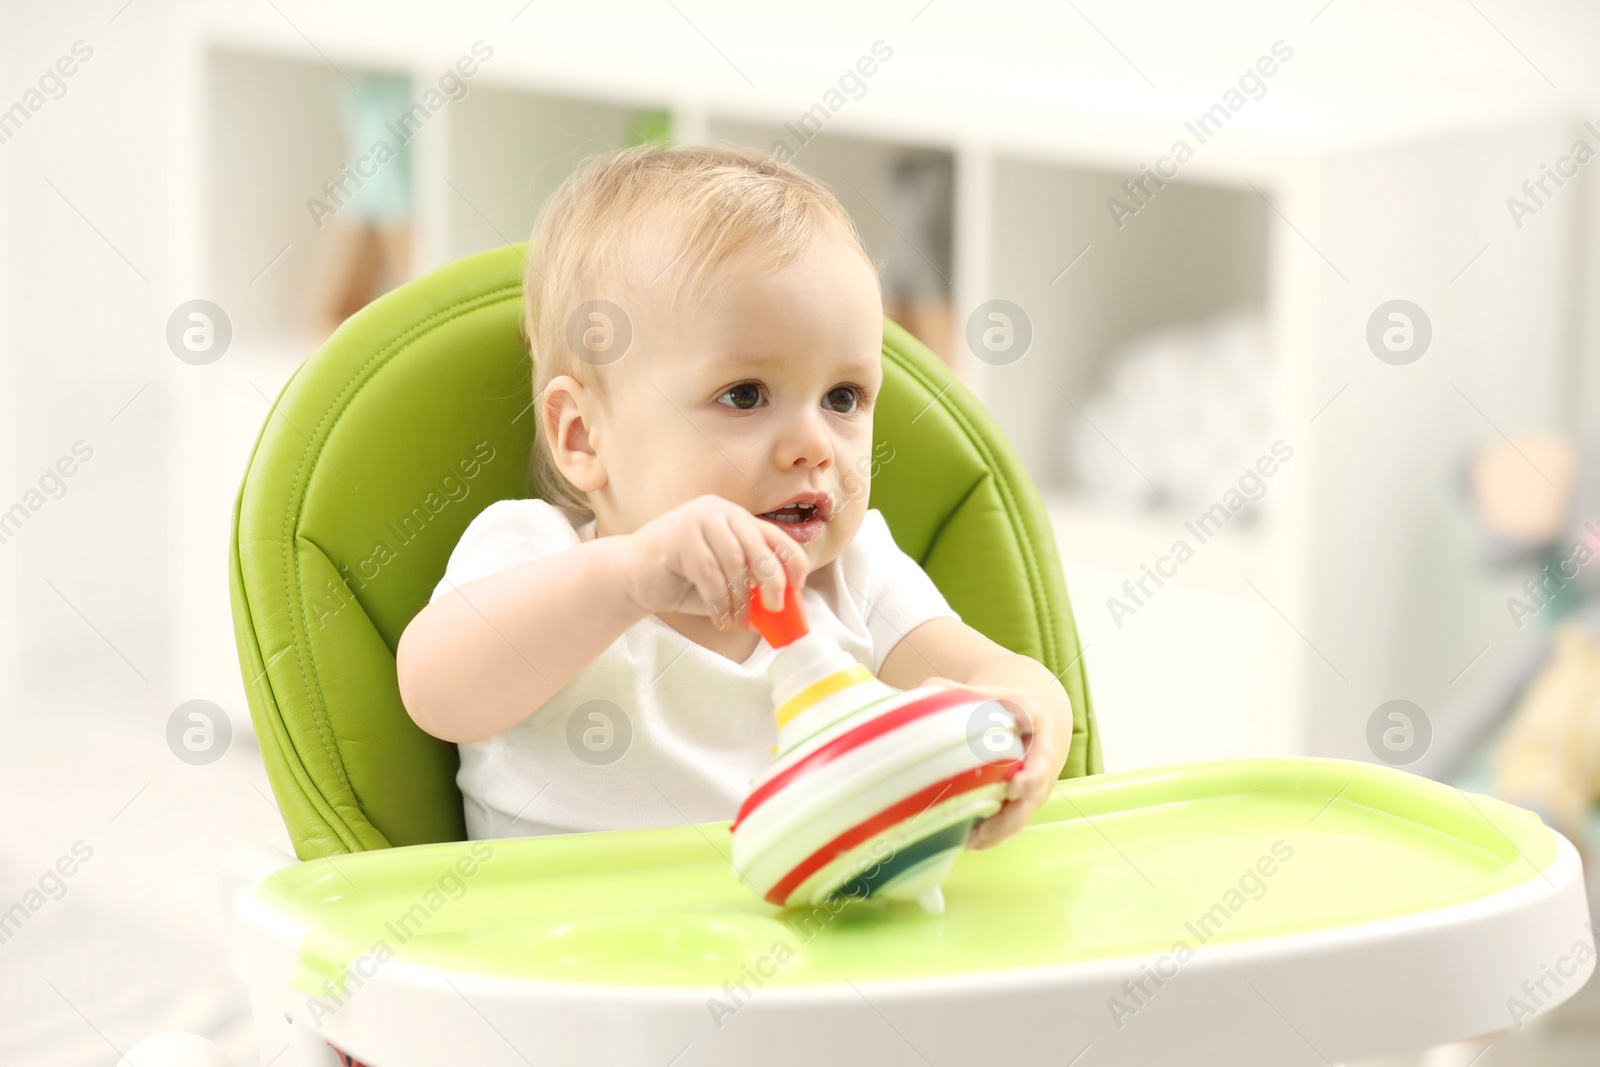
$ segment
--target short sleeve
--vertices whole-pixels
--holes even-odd
[[[932,618],[946,616],[958,617],[933,581],[916,561],[898,547],[881,512],[869,508],[848,553],[853,557],[849,568],[864,576],[863,589],[866,601],[863,612],[872,645],[872,670],[876,674],[890,651],[907,633]]]
[[[579,545],[580,538],[566,511],[538,498],[501,500],[490,505],[471,521],[451,553],[444,576],[434,589],[430,602],[455,588],[522,563]]]

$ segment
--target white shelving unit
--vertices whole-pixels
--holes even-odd
[[[204,186],[208,193],[206,271],[215,302],[228,311],[237,338],[287,338],[301,329],[306,285],[318,267],[319,233],[306,202],[313,198],[328,202],[323,183],[338,179],[346,157],[337,99],[343,84],[339,74],[320,61],[218,47],[206,55],[209,148],[204,159]]]
[[[916,254],[884,218],[885,162],[903,146],[951,153],[956,173],[953,295],[957,336],[978,304],[1000,296],[1025,308],[1035,329],[1032,350],[1009,367],[966,360],[956,368],[996,415],[1050,502],[1080,625],[1109,767],[1238,754],[1299,753],[1366,758],[1365,719],[1381,701],[1406,696],[1433,713],[1446,706],[1460,672],[1486,644],[1485,664],[1512,653],[1521,637],[1504,624],[1499,587],[1475,586],[1471,517],[1446,497],[1465,448],[1502,427],[1565,425],[1576,334],[1577,252],[1571,236],[1584,191],[1554,201],[1521,231],[1508,225],[1502,201],[1573,137],[1578,121],[1525,90],[1479,84],[1455,101],[1460,72],[1424,58],[1383,85],[1340,73],[1337,11],[1316,29],[1331,40],[1323,55],[1302,41],[1294,70],[1317,75],[1295,90],[1281,80],[1204,145],[1148,206],[1118,229],[1105,202],[1184,134],[1184,116],[1204,112],[1256,56],[1163,55],[1163,94],[1143,94],[1129,65],[1090,40],[1051,54],[1061,26],[1040,30],[1040,54],[1016,53],[1013,80],[969,74],[944,42],[903,32],[882,68],[795,159],[837,191],[876,256]],[[427,84],[481,37],[494,46],[465,99],[447,105],[417,138],[418,270],[527,236],[541,201],[584,154],[621,143],[638,109],[667,108],[678,140],[727,139],[768,149],[873,42],[826,35],[749,72],[732,60],[762,47],[713,17],[695,24],[632,4],[608,4],[588,19],[539,24],[536,9],[490,25],[476,8],[447,14],[416,3],[296,11],[293,25],[266,6],[227,2],[197,13],[190,59],[209,114],[194,152],[216,240],[191,254],[246,349],[280,353],[277,379],[302,355],[282,331],[302,296],[317,241],[303,202],[342,161],[335,103],[343,67],[405,71]],[[1238,308],[1261,312],[1276,352],[1275,433],[1295,449],[1252,516],[1206,545],[1147,605],[1117,626],[1105,602],[1172,546],[1193,514],[1123,514],[1074,492],[1061,461],[1062,423],[1105,375],[1108,355],[1139,332]],[[206,570],[208,611],[186,621],[184,673],[196,692],[243,707],[230,633],[225,573]],[[1389,298],[1413,299],[1431,314],[1436,336],[1426,358],[1406,368],[1380,363],[1364,345],[1367,316]],[[194,492],[196,513],[227,514],[240,471],[228,469]],[[252,439],[260,421],[217,413],[218,423],[184,432]],[[216,522],[187,523],[207,558],[215,555]],[[1284,34],[1263,26],[1260,53]]]
[[[478,88],[449,111],[448,150],[444,159],[449,182],[445,222],[444,261],[529,237],[540,206],[581,159],[594,152],[627,143],[628,129],[635,109],[616,104],[491,87]]]

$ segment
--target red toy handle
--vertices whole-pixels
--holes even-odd
[[[807,634],[809,630],[805,620],[801,600],[795,585],[791,582],[786,584],[783,606],[775,612],[766,609],[761,600],[759,586],[750,582],[752,595],[749,611],[749,622],[774,648],[782,647]]]

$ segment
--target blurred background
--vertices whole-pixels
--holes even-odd
[[[997,416],[1051,506],[1110,769],[1239,755],[1309,754],[1382,761],[1532,807],[1587,851],[1600,836],[1600,629],[1590,608],[1600,542],[1600,213],[1592,162],[1600,147],[1600,8],[1550,0],[1160,4],[813,3],[775,11],[720,0],[460,3],[134,0],[38,5],[0,2],[0,568],[0,909],[11,907],[65,855],[78,859],[60,894],[0,932],[0,1062],[105,1065],[146,1033],[178,1028],[210,1035],[241,1065],[259,1063],[245,991],[229,972],[215,896],[217,858],[240,843],[288,844],[255,745],[232,635],[226,572],[231,509],[252,446],[283,383],[339,322],[382,291],[459,256],[526,239],[544,197],[590,152],[649,139],[752,144],[826,181],[853,215],[883,272],[888,312],[944,358]],[[1593,988],[1520,1031],[1392,1062],[1587,1065],[1600,1061],[1600,1008]]]

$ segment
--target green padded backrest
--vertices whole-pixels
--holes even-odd
[[[272,786],[299,858],[465,837],[455,745],[429,737],[412,723],[399,697],[394,651],[405,625],[426,604],[463,529],[494,500],[538,495],[527,468],[535,421],[529,364],[519,338],[523,245],[466,257],[390,292],[352,317],[296,372],[273,406],[254,450],[235,505],[229,568],[236,638],[253,721]],[[873,479],[869,503],[882,511],[900,546],[922,564],[963,619],[999,643],[1038,659],[1060,677],[1075,706],[1072,747],[1063,778],[1101,771],[1099,742],[1052,530],[1035,489],[992,419],[940,361],[899,326],[885,320],[885,380],[875,420],[875,456],[893,454]]]

